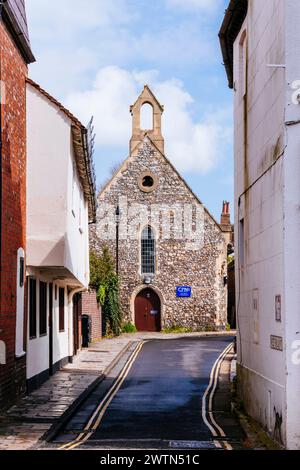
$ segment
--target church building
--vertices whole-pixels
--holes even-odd
[[[231,236],[230,219],[220,224],[212,216],[165,155],[161,124],[164,109],[147,85],[131,109],[133,125],[129,156],[107,184],[99,193],[97,221],[91,232],[91,248],[99,253],[106,245],[115,259],[120,285],[120,301],[124,323],[130,322],[135,325],[138,331],[159,331],[174,327],[183,327],[193,331],[225,330],[227,321],[227,249]],[[143,129],[141,116],[146,107],[150,108],[152,116],[151,129]]]

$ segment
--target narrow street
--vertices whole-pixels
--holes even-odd
[[[221,365],[226,363],[225,351],[230,352],[233,338],[228,335],[219,337],[185,338],[165,340],[152,340],[134,344],[125,361],[116,365],[109,376],[82,405],[66,426],[49,446],[67,450],[87,448],[100,449],[184,449],[188,448],[199,449],[241,449],[244,433],[230,412],[229,376],[227,368],[225,387],[217,384]],[[214,413],[208,413],[211,405]],[[216,362],[224,351],[224,356]]]

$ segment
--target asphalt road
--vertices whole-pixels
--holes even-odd
[[[242,448],[243,433],[235,419],[231,416],[229,395],[222,390],[218,395],[218,388],[213,399],[213,405],[217,407],[214,417],[218,425],[224,432],[225,436],[214,437],[203,416],[202,398],[210,382],[210,375],[215,362],[224,349],[232,342],[233,338],[227,337],[203,337],[201,338],[187,338],[172,340],[153,340],[145,343],[136,358],[126,378],[99,420],[99,424],[80,447],[109,448],[187,448],[216,448],[216,442],[227,442],[234,448]],[[81,408],[61,434],[57,437],[56,442],[62,444],[74,440],[107,391],[115,381],[111,376]]]

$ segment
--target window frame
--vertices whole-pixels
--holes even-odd
[[[141,233],[140,242],[140,251],[141,275],[150,275],[152,276],[156,274],[157,267],[156,258],[156,241],[155,232],[152,226],[149,224],[144,227]],[[147,252],[145,255],[145,250],[151,250],[153,254],[149,255]],[[144,238],[145,229],[148,231],[147,238]],[[146,247],[142,245],[144,245],[143,241],[146,241]],[[147,257],[152,258],[150,261],[146,259]],[[152,248],[149,243],[152,240]],[[149,238],[149,234],[151,231],[151,238]],[[148,270],[149,265],[152,267]]]
[[[48,332],[47,321],[47,297],[48,299],[47,290],[48,286],[46,282],[42,281],[39,281],[39,335],[40,337],[47,336]]]
[[[65,288],[61,287],[59,287],[58,298],[58,304],[59,308],[58,317],[59,315],[58,322],[59,332],[61,333],[65,332]],[[63,306],[61,302],[61,301],[63,297]]]
[[[28,297],[29,305],[28,309],[29,329],[29,339],[32,340],[37,338],[37,282],[36,278],[31,277],[29,278],[28,287]],[[33,295],[33,284],[34,286],[34,294],[36,295]]]
[[[21,256],[19,259],[19,287],[24,287],[25,281],[25,260],[24,256]]]
[[[239,266],[242,270],[245,266],[245,220],[243,217],[239,222],[238,244],[238,252]]]

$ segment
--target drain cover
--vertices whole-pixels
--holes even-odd
[[[214,443],[210,441],[170,441],[169,443],[169,447],[172,448],[179,448],[184,449],[182,448],[193,449],[215,449],[216,447]]]

